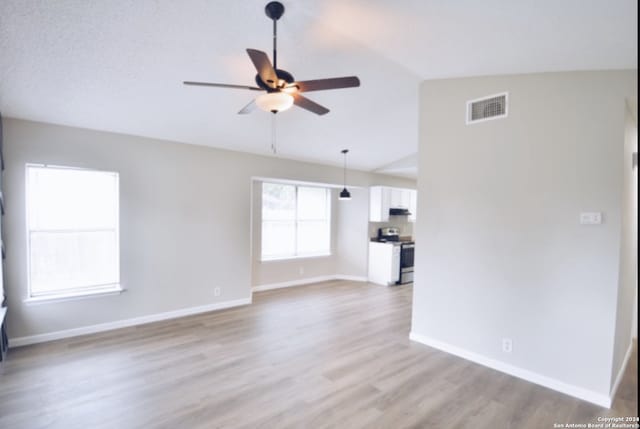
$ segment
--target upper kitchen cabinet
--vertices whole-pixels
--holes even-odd
[[[389,220],[389,209],[391,206],[391,188],[380,186],[374,186],[370,188],[370,216],[369,220],[372,222],[385,222]]]
[[[383,186],[374,186],[370,188],[370,216],[369,220],[372,222],[389,222],[390,209],[403,209],[412,214],[408,216],[408,221],[415,222],[415,209],[417,197],[417,191],[409,189],[387,187]]]
[[[390,194],[391,202],[391,208],[396,208],[409,209],[410,205],[411,195],[412,190],[408,189],[390,188],[391,190]]]

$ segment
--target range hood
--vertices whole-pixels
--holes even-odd
[[[411,214],[407,208],[390,208],[389,211],[389,215],[392,216],[407,216],[411,215]]]

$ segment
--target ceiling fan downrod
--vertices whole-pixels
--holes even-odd
[[[265,13],[269,18],[273,20],[273,68],[277,70],[277,21],[281,18],[284,13],[285,9],[283,4],[277,1],[273,1],[268,3],[265,7]]]

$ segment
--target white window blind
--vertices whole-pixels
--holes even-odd
[[[263,183],[262,190],[262,260],[289,258],[330,254],[331,193],[330,189],[325,188],[272,183]]]
[[[119,289],[119,178],[117,173],[100,171],[36,165],[27,165],[27,184],[26,188],[29,291],[31,298],[89,293]]]

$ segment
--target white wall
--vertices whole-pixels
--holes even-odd
[[[338,234],[337,247],[338,256],[336,270],[338,274],[346,276],[367,277],[368,273],[368,247],[369,243],[368,230],[369,206],[369,188],[351,188],[350,192],[353,199],[339,202],[339,209],[337,223]]]
[[[251,276],[250,230],[251,177],[258,176],[328,183],[342,183],[342,169],[281,159],[124,135],[4,118],[4,136],[6,169],[3,176],[6,207],[5,217],[7,260],[5,276],[9,308],[8,327],[10,338],[31,336],[248,298],[250,294]],[[25,163],[57,164],[117,171],[120,175],[121,279],[127,291],[121,295],[27,306],[23,301],[27,296],[24,194]],[[391,186],[412,186],[412,181],[354,171],[349,174],[350,182],[362,186],[383,182]],[[214,287],[222,288],[221,296],[214,297]]]
[[[425,81],[420,90],[419,217],[416,227],[417,250],[412,335],[512,369],[576,393],[599,401],[610,394],[618,283],[623,177],[625,97],[637,93],[637,71],[534,74]],[[465,126],[465,101],[509,91],[509,118]],[[603,211],[605,223],[595,226],[581,226],[578,222],[580,211]],[[502,339],[513,339],[513,353],[502,353]]]

